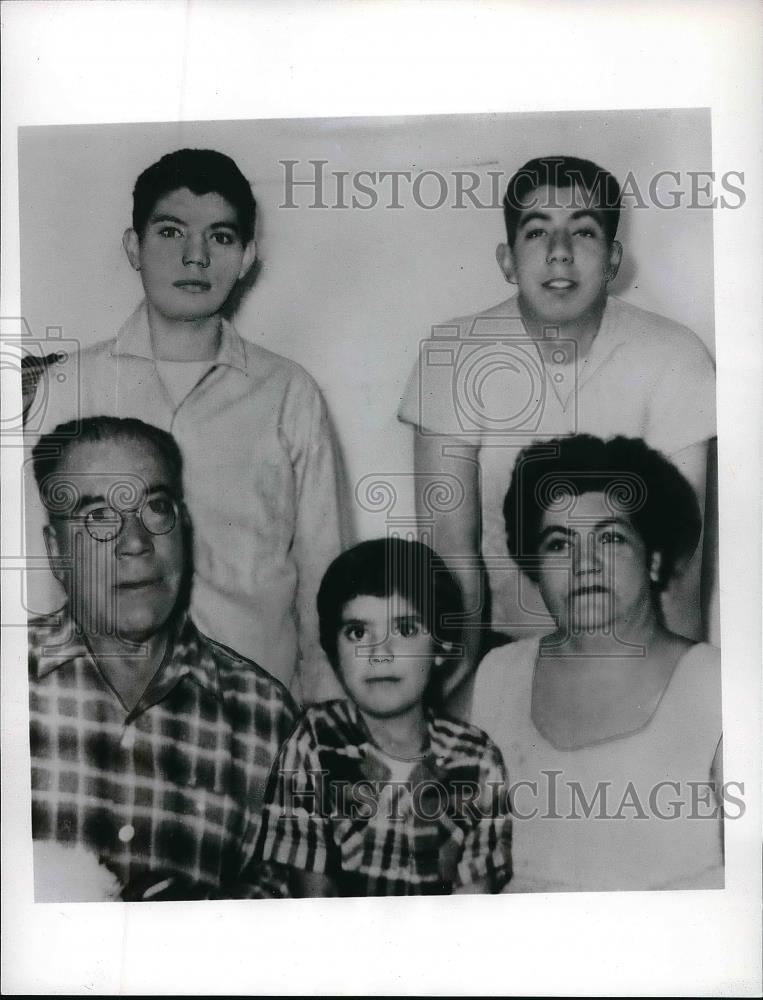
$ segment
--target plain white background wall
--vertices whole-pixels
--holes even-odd
[[[474,171],[481,177],[475,195],[482,204],[491,201],[490,171],[502,171],[501,197],[509,175],[532,156],[564,153],[591,158],[623,180],[630,171],[647,202],[650,182],[659,170],[680,171],[682,182],[664,176],[658,189],[667,204],[673,189],[683,190],[683,206],[673,209],[625,207],[618,236],[625,246],[625,262],[612,292],[692,327],[713,352],[714,345],[712,212],[687,206],[691,186],[686,171],[711,170],[710,114],[702,109],[400,118],[364,118],[36,127],[19,130],[22,311],[36,338],[52,325],[84,346],[112,336],[140,299],[143,289],[122,252],[121,234],[130,221],[132,188],[139,172],[166,152],[185,146],[216,148],[232,156],[252,183],[259,208],[257,235],[261,267],[234,320],[241,335],[302,363],[322,387],[334,420],[351,488],[367,473],[407,473],[412,465],[411,429],[396,420],[396,410],[420,342],[432,325],[501,301],[512,292],[495,264],[494,247],[505,235],[500,207],[477,208],[465,197],[459,209],[453,171]],[[294,188],[295,210],[280,207],[286,201],[284,160],[299,160],[293,176],[310,180],[313,160],[326,160],[324,202],[335,202],[334,171],[348,171],[346,203],[352,198],[351,176],[361,170],[439,171],[448,182],[448,201],[430,211],[415,204],[410,183],[400,180],[400,209],[390,209],[391,181],[377,181],[378,204],[374,208],[314,209],[312,189]],[[383,515],[355,508],[355,531],[360,538],[385,533]],[[398,516],[412,513],[413,501],[404,476],[398,479]],[[438,199],[438,186],[431,177],[420,186],[421,199],[430,205]]]

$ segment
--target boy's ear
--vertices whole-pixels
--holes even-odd
[[[617,274],[622,260],[623,248],[621,243],[617,240],[613,240],[610,247],[609,254],[609,264],[606,275],[607,282],[613,281]]]
[[[515,271],[513,255],[508,243],[499,243],[496,249],[496,260],[507,282],[514,284],[517,283]]]
[[[43,530],[43,534],[46,550],[50,564],[51,571],[58,582],[63,584],[65,575],[63,569],[56,563],[63,553],[57,533],[56,528],[49,524],[44,526]]]
[[[434,664],[436,667],[440,667],[444,664],[446,657],[450,655],[454,648],[454,644],[450,642],[439,642],[439,651],[434,657]]]
[[[141,267],[140,260],[140,241],[137,233],[132,227],[125,230],[122,239],[122,243],[130,264],[135,271],[140,271]]]
[[[659,552],[653,552],[650,564],[650,578],[653,583],[659,583],[660,571],[662,564],[662,554]]]
[[[253,238],[246,246],[244,250],[241,268],[239,273],[238,280],[243,279],[254,263],[256,259],[256,242]]]

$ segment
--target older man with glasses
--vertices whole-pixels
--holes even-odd
[[[263,669],[199,633],[188,614],[192,572],[191,525],[183,502],[182,459],[172,435],[135,419],[95,417],[60,425],[39,441],[33,452],[34,473],[48,517],[44,535],[52,569],[67,595],[60,612],[29,623],[30,732],[32,773],[32,825],[35,844],[56,845],[88,851],[117,878],[123,899],[227,898],[286,894],[280,871],[254,861],[264,786],[272,762],[293,726],[296,709],[286,689]],[[37,897],[56,898],[55,873],[35,869]],[[88,898],[87,887],[80,886],[76,898]]]

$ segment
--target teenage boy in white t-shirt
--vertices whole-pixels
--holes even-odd
[[[419,512],[434,518],[432,543],[459,575],[473,627],[466,633],[465,657],[453,680],[455,685],[475,667],[487,626],[516,637],[551,627],[537,590],[524,583],[518,570],[509,573],[500,511],[516,455],[529,442],[576,433],[639,437],[671,458],[694,487],[704,509],[709,446],[715,435],[715,389],[713,361],[701,341],[687,328],[608,295],[608,286],[617,274],[623,251],[616,237],[620,210],[620,189],[615,177],[589,160],[559,156],[530,160],[510,179],[503,205],[508,239],[497,247],[497,260],[508,282],[518,286],[518,294],[494,307],[435,328],[413,372],[399,409],[399,419],[414,425]],[[663,608],[672,629],[697,639],[704,629],[700,613],[700,551],[664,600]],[[439,473],[457,477],[464,489],[449,511],[430,510],[425,489]],[[715,562],[712,543],[706,549],[703,577],[712,583]]]

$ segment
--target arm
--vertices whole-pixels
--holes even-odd
[[[451,696],[475,670],[478,663],[483,624],[488,616],[487,598],[488,590],[487,578],[480,552],[480,483],[477,447],[457,438],[423,435],[415,432],[414,455],[417,518],[420,532],[427,527],[432,532],[431,545],[445,560],[461,585],[465,611],[463,646],[465,653],[445,681],[444,697]],[[457,478],[463,490],[463,498],[451,510],[439,511],[427,502],[427,491],[443,474]]]
[[[501,891],[511,878],[511,848],[512,822],[510,811],[507,774],[500,750],[488,738],[480,765],[478,795],[466,806],[470,811],[469,824],[465,834],[462,853],[453,890],[455,894],[494,893]]]
[[[712,631],[707,613],[711,597],[717,586],[717,525],[709,523],[705,517],[705,511],[715,520],[715,504],[712,498],[715,487],[714,463],[710,461],[716,450],[705,441],[687,447],[670,456],[673,462],[694,488],[703,520],[703,532],[694,554],[673,580],[663,599],[663,610],[668,628],[692,639],[706,638]],[[711,496],[710,502],[706,503],[707,496]]]
[[[292,428],[292,458],[295,486],[295,512],[294,555],[298,573],[296,600],[299,636],[301,693],[303,701],[308,704],[341,696],[341,688],[319,645],[316,598],[321,580],[329,564],[342,550],[347,516],[340,503],[335,445],[323,399],[311,380],[306,379],[294,397],[289,423]]]

